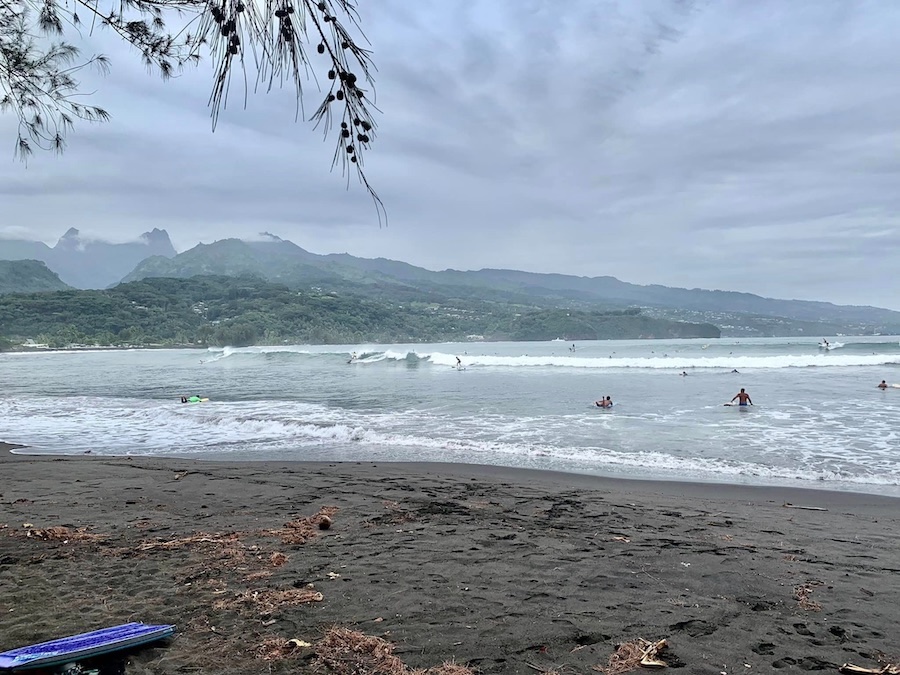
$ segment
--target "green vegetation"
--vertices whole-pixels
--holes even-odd
[[[70,288],[59,279],[58,275],[52,271],[42,262],[35,260],[0,260],[0,295],[12,293],[25,293],[60,290]]]
[[[474,301],[587,312],[641,308],[645,316],[669,320],[715,324],[727,335],[767,336],[900,333],[900,312],[870,307],[838,306],[829,303],[770,299],[746,293],[634,285],[608,276],[584,277],[560,274],[543,274],[499,269],[431,271],[402,262],[383,259],[364,259],[345,254],[315,255],[294,244],[269,234],[265,241],[246,242],[232,238],[197,246],[171,258],[158,256],[145,259],[123,280],[134,281],[150,277],[188,278],[199,274],[232,276],[250,274],[300,290],[315,287],[341,294],[406,304],[415,301],[436,303],[442,306],[467,306]],[[666,334],[666,329],[628,325],[628,333]]]
[[[715,338],[720,336],[719,329],[710,324],[681,323],[645,316],[637,308],[619,311],[590,311],[538,310],[517,317],[511,322],[508,340],[545,340],[554,338],[549,336],[564,336],[572,340],[655,338],[688,338],[692,337]]]
[[[240,345],[289,343],[430,342],[465,339],[474,334],[489,340],[547,340],[562,336],[570,340],[653,337],[719,337],[719,329],[709,324],[691,324],[647,317],[635,309],[612,311],[577,311],[546,309],[477,300],[453,300],[453,304],[417,301],[397,303],[315,290],[298,291],[254,277],[225,277],[207,276],[188,279],[152,278],[120,285],[110,290],[71,290],[49,293],[0,296],[0,333],[22,339],[31,338],[55,348],[73,344],[104,345]]]

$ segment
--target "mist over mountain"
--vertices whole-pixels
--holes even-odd
[[[401,261],[359,258],[348,254],[315,254],[270,233],[262,233],[257,240],[225,239],[197,246],[172,257],[155,256],[140,263],[122,281],[134,281],[150,277],[185,278],[200,275],[252,275],[299,289],[314,287],[400,302],[447,302],[457,298],[521,304],[547,308],[598,309],[641,307],[660,317],[715,323],[725,334],[759,336],[880,332],[887,333],[900,332],[900,312],[868,306],[845,306],[824,302],[774,299],[743,292],[676,288],[657,285],[646,286],[625,282],[610,276],[583,277],[561,274],[546,274],[500,269],[430,271]]]
[[[45,263],[48,268],[57,274],[64,283],[76,288],[89,289],[105,288],[118,282],[142,261],[151,256],[174,257],[176,252],[166,231],[155,228],[142,234],[137,241],[117,244],[83,237],[77,228],[69,228],[52,248],[42,242],[17,239],[0,239],[0,260],[36,260]]]

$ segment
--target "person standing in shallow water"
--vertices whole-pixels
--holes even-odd
[[[731,401],[733,403],[737,399],[739,402],[739,406],[753,405],[752,401],[749,395],[746,393],[744,388],[741,388],[740,392],[733,397]]]
[[[877,384],[877,387],[883,390],[887,388],[888,386],[885,380],[882,380],[878,386]]]

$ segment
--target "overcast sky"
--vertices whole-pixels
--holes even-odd
[[[108,34],[91,43],[112,58],[112,75],[87,82],[95,101],[114,116],[105,125],[78,124],[65,155],[39,154],[25,167],[12,158],[16,122],[9,114],[0,119],[0,236],[41,239],[52,244],[69,226],[110,241],[128,240],[153,227],[166,228],[178,250],[225,237],[248,237],[267,230],[312,251],[402,260],[431,269],[497,267],[592,276],[611,275],[633,283],[740,290],[768,296],[900,307],[900,3],[833,0],[684,0],[360,0],[362,21],[375,55],[379,135],[366,159],[367,175],[387,205],[389,225],[381,229],[365,191],[329,170],[333,144],[306,122],[295,123],[292,92],[252,95],[245,111],[237,95],[213,134],[206,103],[213,77],[208,63],[169,83],[148,74],[137,57]],[[313,84],[307,89],[307,112],[319,105]]]

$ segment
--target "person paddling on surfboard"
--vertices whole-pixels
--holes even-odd
[[[749,395],[746,393],[744,388],[741,388],[740,392],[732,398],[731,403],[733,403],[736,399],[739,401],[738,405],[740,406],[753,405],[752,401]]]

